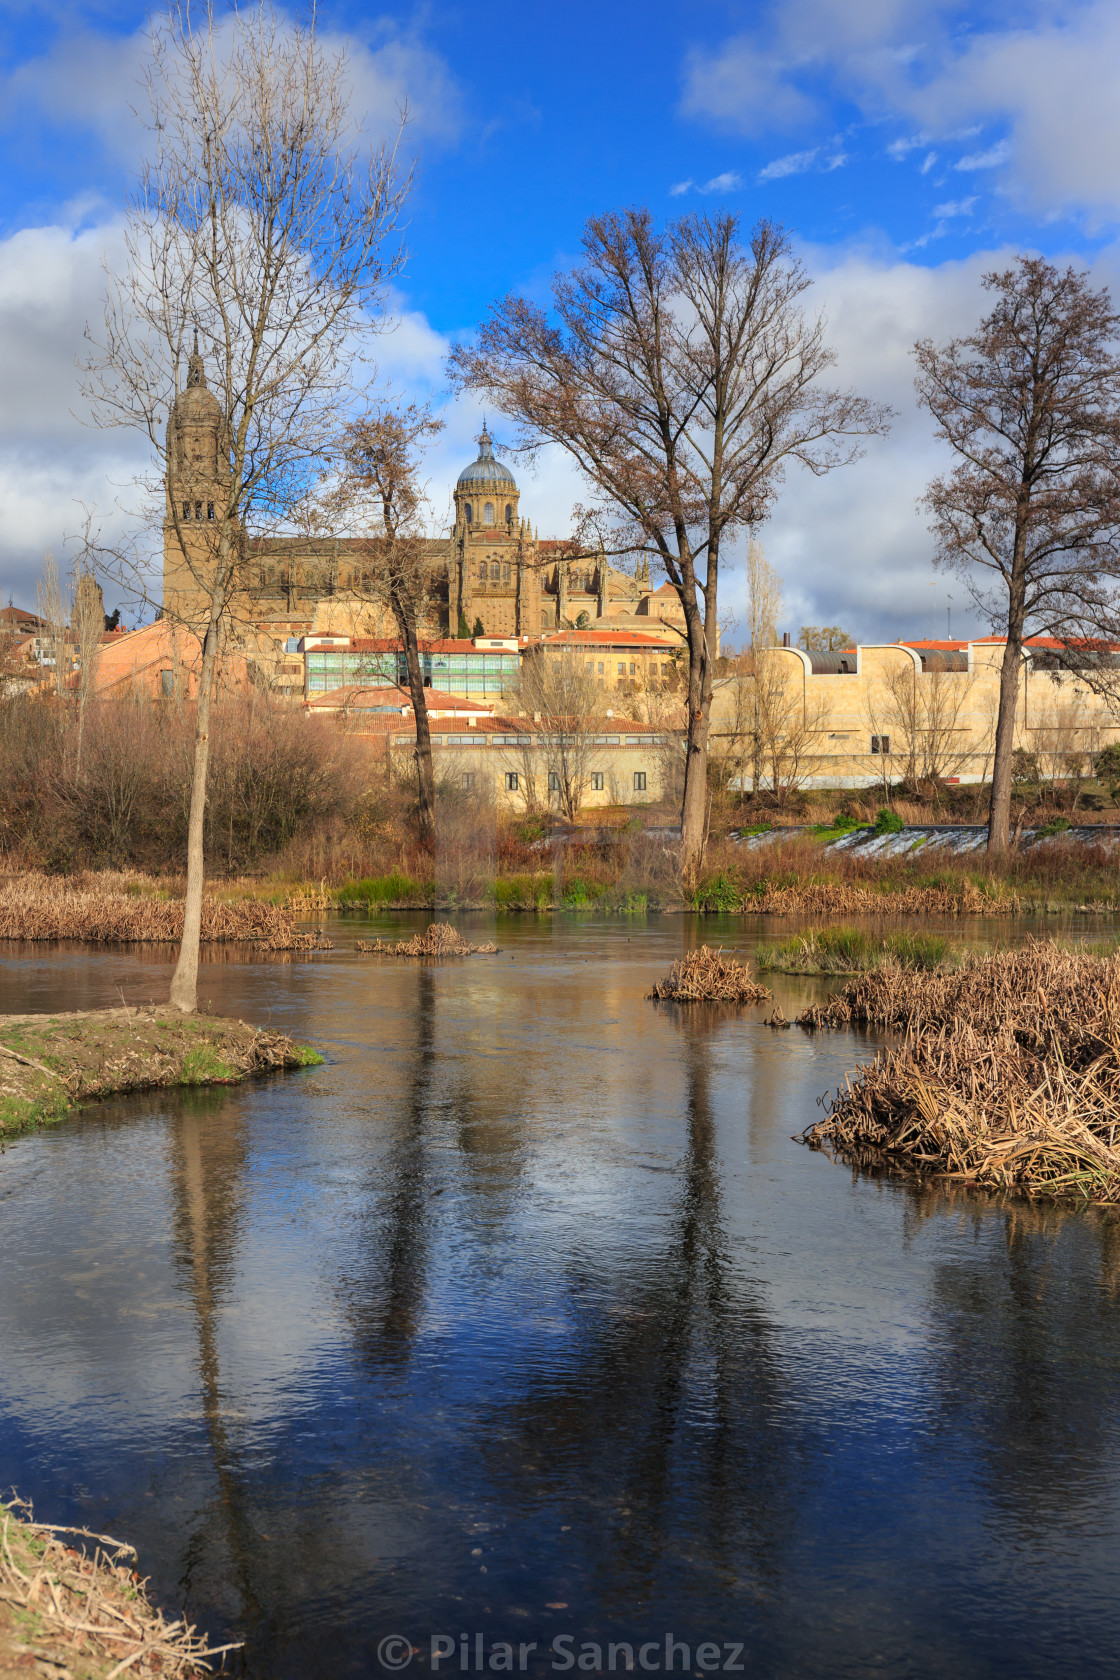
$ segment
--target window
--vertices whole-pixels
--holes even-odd
[[[484,584],[487,580],[487,565],[485,559],[479,562],[479,581]]]
[[[560,781],[559,774],[553,770],[548,773],[548,785],[549,791],[558,793],[560,790]]]
[[[471,504],[467,502],[464,507],[465,520],[469,524],[471,524],[473,512]]]
[[[586,663],[586,670],[589,674],[592,670],[592,661],[588,660]]]
[[[870,745],[871,755],[890,755],[890,737],[885,735],[872,735]]]
[[[212,521],[215,517],[214,504],[212,501],[207,501],[207,518]]]
[[[507,524],[511,522],[513,518],[513,509],[512,504],[506,504],[505,511],[505,520]]]
[[[542,631],[546,631],[550,628],[549,620],[549,616],[547,612],[542,609],[541,616],[541,627]]]
[[[195,519],[200,522],[202,518],[202,504],[200,499],[194,503],[195,511]]]
[[[505,786],[507,791],[513,792],[518,791],[519,783],[519,776],[517,772],[505,772]]]
[[[174,697],[174,673],[170,670],[163,670],[161,673],[161,692],[164,697]]]
[[[184,501],[182,505],[182,516],[184,520],[189,520],[190,516],[190,501]]]
[[[510,585],[511,581],[511,567],[508,563],[503,565],[502,572],[502,580],[505,585]]]
[[[633,777],[633,787],[635,792],[645,792],[647,787],[647,776],[645,771],[635,771]]]
[[[461,786],[464,791],[472,791],[475,785],[475,772],[463,772],[461,775]]]
[[[603,791],[604,787],[604,772],[592,772],[590,778],[590,783],[592,791]]]
[[[623,677],[626,673],[626,666],[624,661],[617,661],[617,674]]]
[[[495,513],[494,504],[489,501],[485,503],[483,514],[484,524],[487,526],[493,526],[495,522]]]
[[[600,661],[598,664],[598,674],[601,675],[604,673],[604,662]]]
[[[491,561],[490,571],[491,580],[496,583],[500,580],[500,566],[498,560]]]
[[[636,675],[636,663],[632,660],[629,665],[629,673],[632,677]]]

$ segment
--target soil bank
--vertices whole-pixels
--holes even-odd
[[[120,1007],[106,1010],[45,1015],[0,1015],[0,1143],[36,1126],[59,1119],[82,1102],[148,1088],[238,1083],[247,1077],[266,1072],[315,1065],[323,1058],[282,1033],[258,1029],[240,1020],[208,1015],[182,1015],[168,1008]]]

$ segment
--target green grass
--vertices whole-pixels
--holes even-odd
[[[36,1097],[5,1097],[0,1100],[0,1141],[5,1141],[42,1125],[56,1123],[65,1117],[71,1108],[64,1086],[50,1087],[44,1082],[42,1093]]]
[[[758,946],[755,957],[758,970],[793,973],[847,973],[864,971],[892,963],[911,968],[934,970],[955,959],[957,952],[946,937],[934,934],[906,932],[879,936],[850,926],[807,930],[805,934]]]
[[[210,1044],[202,1044],[191,1048],[183,1060],[179,1083],[186,1085],[193,1085],[221,1081],[236,1080],[238,1076],[220,1057]]]
[[[384,876],[345,882],[339,892],[339,905],[385,905],[418,899],[425,895],[424,884],[396,869]]]
[[[297,1045],[294,1052],[300,1067],[312,1067],[325,1064],[325,1057],[309,1046]]]

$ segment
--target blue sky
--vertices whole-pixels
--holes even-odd
[[[409,260],[396,300],[400,327],[385,343],[383,370],[397,388],[444,397],[442,359],[449,339],[470,330],[492,298],[514,288],[545,299],[551,272],[572,260],[586,216],[614,205],[645,201],[660,218],[701,207],[781,219],[796,237],[839,356],[838,378],[893,404],[899,414],[890,438],[873,444],[861,464],[819,484],[791,475],[763,542],[785,581],[787,623],[838,621],[863,640],[942,631],[951,593],[955,632],[979,627],[960,584],[932,577],[931,543],[915,501],[940,458],[912,398],[909,347],[916,335],[965,331],[981,312],[980,273],[1025,247],[1090,263],[1102,284],[1114,281],[1120,187],[1120,7],[1099,4],[947,5],[934,0],[787,0],[783,5],[570,3],[374,7],[354,2],[320,6],[320,26],[351,41],[355,100],[376,132],[407,96],[421,172],[409,212]],[[141,6],[6,4],[0,20],[0,588],[30,606],[44,547],[63,555],[84,503],[104,508],[138,463],[133,443],[83,428],[73,364],[85,319],[97,316],[101,258],[117,256],[122,203],[143,137],[131,110],[145,47]],[[548,535],[561,533],[580,486],[564,462],[546,456],[524,482],[523,507]],[[448,431],[431,464],[436,501],[472,449],[479,413],[464,404],[448,407]]]

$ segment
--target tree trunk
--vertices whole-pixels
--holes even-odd
[[[416,756],[418,775],[418,825],[421,842],[427,845],[434,843],[435,827],[435,788],[429,723],[415,620],[414,614],[396,589],[390,589],[392,606],[405,651],[410,693],[413,706],[416,734]]]
[[[1021,626],[1013,633],[1009,632],[1001,668],[999,704],[994,755],[992,789],[989,814],[988,854],[1006,854],[1010,843],[1010,809],[1012,766],[1019,676],[1022,660]]]
[[[682,819],[681,857],[686,880],[693,880],[700,866],[704,845],[707,818],[710,717],[712,693],[712,664],[709,654],[709,628],[715,634],[715,574],[719,558],[709,550],[707,575],[706,618],[712,621],[710,626],[702,621],[695,602],[695,585],[691,591],[694,599],[684,602],[689,648],[689,687],[687,743]]]
[[[197,1010],[197,985],[204,878],[203,840],[208,781],[211,704],[219,634],[218,617],[213,605],[203,645],[198,697],[194,761],[188,831],[187,876],[183,932],[179,954],[171,984],[169,1002],[185,1015]]]

